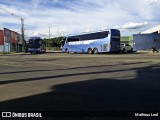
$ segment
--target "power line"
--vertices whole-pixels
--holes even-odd
[[[13,16],[20,19],[21,21],[21,33],[23,44],[21,45],[23,45],[22,49],[23,49],[22,51],[24,51],[24,23],[24,19],[20,16],[16,15],[13,13],[3,8],[0,8],[0,9]]]
[[[3,8],[0,8],[2,10],[10,14],[13,14],[11,12]]]

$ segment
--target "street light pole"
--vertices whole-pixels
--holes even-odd
[[[49,41],[50,39],[50,26],[49,28]]]
[[[25,52],[25,48],[24,50],[25,45],[24,34],[24,20],[21,16],[21,30],[22,42],[22,52]]]
[[[16,17],[21,19],[21,29],[22,43],[22,52],[24,52],[24,44],[25,46],[24,39],[24,19],[20,16],[18,16],[10,12],[9,11],[2,8],[0,8],[2,10],[8,13],[9,14],[10,14]]]

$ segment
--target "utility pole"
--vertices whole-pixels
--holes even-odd
[[[49,28],[49,41],[50,39],[50,26]]]
[[[24,19],[20,16],[18,16],[10,12],[9,11],[2,8],[0,8],[2,10],[8,13],[9,14],[10,14],[15,17],[16,17],[21,20],[21,30],[22,44],[22,52],[24,52],[25,41],[24,38]]]
[[[25,52],[25,48],[24,50],[25,45],[24,34],[24,20],[21,16],[21,30],[22,42],[22,52]]]

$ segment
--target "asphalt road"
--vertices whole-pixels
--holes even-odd
[[[44,54],[38,54],[32,55],[28,54],[18,55],[0,55],[0,110],[7,111],[15,111],[13,110],[24,111],[28,110],[31,111],[101,111],[118,112],[122,111],[145,112],[153,112],[160,111],[160,53],[144,53],[122,54],[102,54],[98,55],[76,54],[54,53],[48,53]]]

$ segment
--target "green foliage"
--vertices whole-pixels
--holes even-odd
[[[63,38],[64,37],[55,37],[57,38],[53,38],[47,39],[49,38],[45,39],[47,38],[44,39],[46,42],[47,47],[50,47],[48,48],[53,47],[60,47],[61,46],[61,42]]]
[[[0,54],[10,54],[10,52],[0,52]]]

